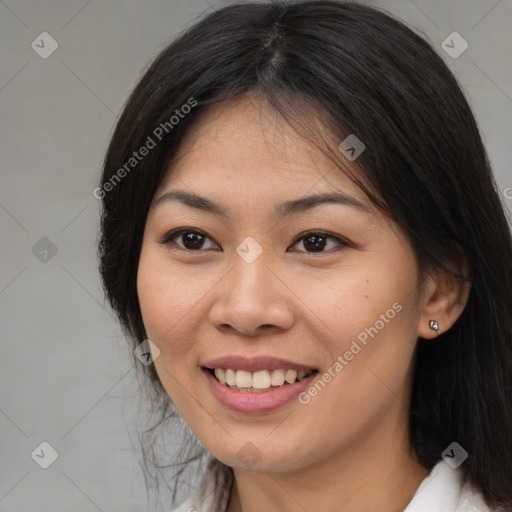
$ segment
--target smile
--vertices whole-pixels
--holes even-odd
[[[259,393],[271,391],[301,381],[317,370],[298,371],[294,369],[281,369],[261,370],[252,372],[245,370],[217,368],[208,370],[216,379],[221,384],[233,390],[248,393]]]
[[[279,409],[297,400],[298,396],[307,389],[320,374],[316,369],[286,369],[275,368],[267,370],[257,369],[253,371],[221,367],[217,365],[213,368],[201,366],[201,370],[206,380],[206,386],[218,403],[234,412],[254,415],[268,413]]]

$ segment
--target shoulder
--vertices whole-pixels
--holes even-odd
[[[433,468],[429,476],[424,479],[404,512],[431,512],[434,510],[441,512],[496,512],[492,509],[486,504],[480,491],[468,482],[463,483],[463,476],[461,468],[452,469],[444,460],[440,460]]]

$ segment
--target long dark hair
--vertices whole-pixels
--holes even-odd
[[[421,464],[431,468],[454,440],[470,454],[462,466],[465,478],[479,488],[490,506],[512,506],[512,241],[509,227],[477,124],[460,85],[444,62],[425,39],[391,15],[373,7],[346,1],[265,2],[247,2],[227,6],[205,16],[164,49],[148,67],[125,105],[107,149],[98,196],[102,198],[101,237],[99,247],[100,270],[106,295],[134,349],[146,338],[136,291],[136,278],[143,231],[150,202],[185,133],[207,106],[250,93],[259,94],[292,126],[328,154],[408,236],[422,272],[447,267],[462,249],[470,269],[471,291],[466,308],[455,325],[434,343],[419,339],[410,410],[411,443]],[[177,416],[153,366],[144,366],[134,360],[152,388],[152,396],[163,421]],[[348,172],[333,141],[340,142],[353,133],[367,146],[357,160],[363,180]],[[155,144],[146,155],[126,166],[134,152],[149,142],[149,137]],[[327,127],[331,144],[323,138],[319,125]]]

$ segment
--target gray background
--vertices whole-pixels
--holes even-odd
[[[127,511],[147,511],[146,492],[137,452],[127,432],[134,430],[132,407],[138,394],[126,344],[111,314],[106,310],[97,271],[96,250],[99,204],[92,193],[98,182],[102,159],[118,113],[145,66],[175,35],[192,24],[196,17],[228,2],[198,0],[144,1],[62,0],[58,1],[0,0],[0,33],[2,52],[0,71],[0,106],[2,123],[0,201],[0,317],[2,336],[0,403],[0,511]],[[477,117],[505,203],[512,203],[511,141],[512,99],[512,0],[416,0],[367,2],[384,7],[427,36],[462,83]],[[440,45],[452,31],[459,32],[470,46],[457,60],[449,56]],[[58,457],[48,469],[41,469],[30,455],[45,440],[58,451]],[[30,45],[45,30],[58,42],[58,49],[45,60]]]

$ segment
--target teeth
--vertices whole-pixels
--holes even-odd
[[[259,389],[265,389],[270,387],[271,383],[271,378],[269,372],[265,370],[261,371],[253,372],[252,379],[252,387]]]
[[[220,381],[221,384],[226,384],[226,371],[223,369],[217,368],[219,369],[215,369],[215,374],[216,378]]]
[[[274,386],[280,386],[284,384],[285,380],[285,371],[280,369],[277,369],[272,372],[271,381],[271,385]]]
[[[295,383],[296,381],[300,381],[312,373],[312,370],[304,371],[278,369],[270,370],[262,370],[254,372],[230,369],[216,368],[214,371],[216,379],[222,384],[224,384],[233,389],[251,392],[259,392],[281,386]]]
[[[289,370],[286,372],[285,379],[287,383],[291,384],[296,381],[297,375],[297,371],[295,370]]]
[[[300,381],[304,379],[307,373],[304,371],[299,371],[297,375],[297,380]]]
[[[248,387],[252,387],[252,373],[248,371],[241,370],[237,370],[239,371],[236,371],[236,386],[239,388]]]
[[[226,369],[225,376],[227,385],[232,386],[236,385],[236,374],[235,370],[231,369]]]

